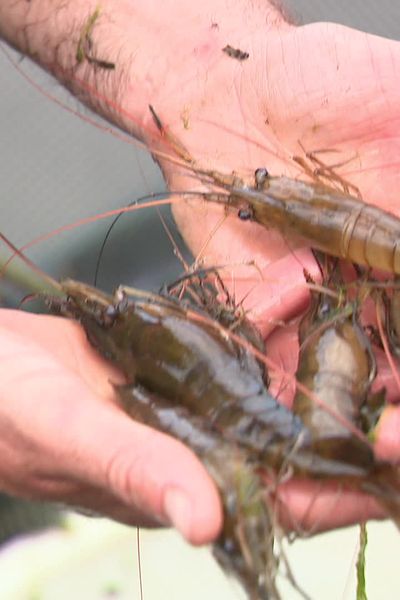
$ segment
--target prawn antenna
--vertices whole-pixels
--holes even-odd
[[[8,248],[10,248],[13,252],[16,255],[30,268],[37,274],[53,288],[62,293],[62,287],[60,283],[40,269],[36,264],[25,256],[1,231],[0,233],[0,238]],[[0,270],[0,277],[4,276],[5,270],[5,265],[3,265]]]
[[[161,134],[165,134],[165,130],[160,118],[159,117],[156,112],[154,108],[150,103],[148,106],[148,107],[153,118],[154,122]]]

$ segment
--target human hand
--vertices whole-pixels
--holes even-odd
[[[0,445],[2,459],[0,465],[0,490],[26,498],[57,501],[100,513],[127,524],[152,526],[172,523],[192,543],[205,543],[215,537],[221,524],[221,512],[217,493],[205,470],[188,449],[171,438],[133,421],[116,406],[112,383],[121,383],[121,376],[96,354],[87,341],[84,333],[77,323],[54,317],[37,316],[10,310],[0,310],[1,357],[0,364]],[[188,506],[183,505],[186,496]]]
[[[241,175],[251,173],[258,167],[266,166],[273,175],[301,176],[298,166],[287,158],[303,153],[298,141],[308,150],[335,149],[319,157],[332,162],[344,163],[336,172],[360,189],[363,199],[400,216],[400,208],[397,198],[400,180],[396,159],[400,138],[399,92],[396,83],[400,65],[400,44],[331,24],[318,24],[297,28],[275,19],[272,28],[241,36],[240,47],[250,53],[250,59],[240,64],[221,55],[207,65],[207,104],[195,89],[188,105],[189,131],[173,129],[200,166],[229,172],[233,169]],[[233,279],[236,299],[246,298],[244,305],[263,333],[268,336],[278,322],[285,322],[303,310],[308,293],[303,274],[304,268],[318,278],[313,257],[303,245],[249,223],[242,224],[236,217],[227,218],[212,235],[222,211],[209,205],[197,206],[182,203],[173,205],[176,219],[195,256],[202,248],[202,257],[209,264],[236,264],[254,261],[264,278],[258,282],[254,269],[233,267],[227,278]],[[315,530],[335,527],[380,516],[384,513],[371,499],[352,492],[338,493],[337,487],[305,482],[291,482],[281,488],[280,497],[286,507],[285,520],[291,526]],[[377,430],[376,454],[395,462],[400,456],[398,433],[399,408],[390,405],[384,412]],[[297,360],[297,330],[282,328],[267,339],[269,355],[278,358],[282,369],[294,374]],[[193,179],[163,162],[163,167],[171,189],[194,189]],[[399,391],[395,389],[389,369],[382,365],[380,377],[387,387],[391,399],[398,399]],[[161,117],[168,123],[168,114]]]

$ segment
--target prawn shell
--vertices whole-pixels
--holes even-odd
[[[103,355],[123,371],[128,382],[143,386],[149,391],[205,417],[230,440],[241,444],[258,457],[262,457],[274,467],[278,467],[296,442],[300,433],[307,439],[307,433],[300,419],[269,394],[256,361],[245,358],[242,348],[210,324],[189,319],[186,310],[180,305],[150,294],[147,301],[141,299],[125,304],[121,310],[114,306],[111,297],[76,282],[69,281],[63,284],[69,300],[60,307],[62,313],[78,319],[83,326],[91,343]]]
[[[362,409],[366,406],[371,384],[376,370],[368,338],[359,324],[355,307],[351,304],[341,304],[340,296],[313,292],[310,307],[300,322],[299,330],[300,352],[296,376],[300,382],[318,396],[324,404],[353,425],[360,428],[364,420]],[[294,399],[293,409],[300,417],[311,433],[314,451],[320,456],[324,456],[344,465],[352,465],[368,472],[374,466],[374,453],[372,447],[357,437],[322,406],[312,402],[306,394],[298,390]],[[331,283],[341,284],[337,266],[330,274]]]
[[[254,221],[267,228],[275,228],[286,236],[298,236],[314,248],[321,250],[332,256],[343,258],[355,263],[393,273],[400,274],[400,219],[378,207],[365,203],[349,194],[345,194],[319,183],[310,183],[283,177],[267,177],[261,189],[219,184],[229,192],[229,197],[210,196],[215,201],[241,208],[245,202],[251,213],[251,217]]]

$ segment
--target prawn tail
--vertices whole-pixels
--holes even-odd
[[[196,453],[213,479],[219,491],[224,511],[224,525],[220,535],[213,545],[213,553],[223,570],[235,576],[244,588],[251,600],[280,600],[280,595],[275,583],[278,566],[278,562],[274,552],[274,540],[270,510],[265,495],[265,487],[257,471],[257,466],[237,444],[225,441],[212,427],[208,421],[202,417],[191,415],[183,406],[176,406],[156,394],[149,392],[139,385],[116,386],[121,406],[130,416],[159,430],[169,434],[183,442]]]
[[[374,469],[362,484],[362,490],[367,493],[374,496],[382,507],[387,511],[388,515],[393,521],[400,531],[400,470],[398,466],[387,463],[378,462]]]
[[[231,452],[229,457],[223,456],[225,449],[221,446],[205,457],[204,464],[216,482],[221,494],[224,512],[224,523],[222,532],[213,547],[213,553],[222,568],[238,577],[250,597],[259,600],[280,600],[280,595],[275,582],[279,563],[274,551],[274,535],[273,520],[265,496],[264,486],[252,465],[246,462],[240,452]],[[222,471],[221,458],[224,462]]]

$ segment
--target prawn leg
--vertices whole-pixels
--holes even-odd
[[[337,150],[331,149],[323,149],[307,152],[299,140],[298,142],[306,158],[298,156],[293,156],[292,159],[293,160],[302,167],[305,172],[318,183],[323,183],[326,179],[329,183],[334,182],[339,185],[341,190],[346,194],[352,193],[356,196],[361,199],[361,195],[359,190],[356,186],[339,175],[335,170],[346,165],[357,157],[355,156],[329,166],[316,155],[329,152],[337,152]],[[307,160],[318,166],[311,168],[308,164]]]
[[[383,308],[385,328],[391,351],[398,357],[400,357],[400,290],[395,288],[394,287],[391,293],[385,292],[380,296],[378,297],[377,306]],[[399,283],[398,277],[396,278],[394,283]],[[383,301],[379,299],[383,297]]]

